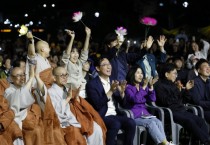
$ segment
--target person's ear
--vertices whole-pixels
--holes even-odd
[[[98,72],[100,71],[100,70],[99,66],[97,66],[95,67]]]
[[[52,78],[55,83],[56,79],[55,76],[56,78],[56,76],[52,75]]]
[[[43,46],[41,49],[41,52],[44,52],[45,50],[45,48]]]
[[[167,71],[165,74],[166,79],[167,77],[168,79],[169,74]]]

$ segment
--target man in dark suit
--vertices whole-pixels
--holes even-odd
[[[198,71],[198,75],[199,76],[195,77],[194,82],[195,85],[194,86],[190,91],[190,95],[192,98],[192,103],[201,106],[204,110],[204,116],[207,122],[210,123],[210,79],[209,81],[210,73],[210,67],[209,62],[205,59],[200,59],[196,64],[195,66],[197,71]]]
[[[89,102],[95,109],[100,115],[104,121],[107,128],[107,133],[106,144],[109,145],[114,145],[116,144],[115,139],[117,135],[119,130],[121,129],[123,130],[125,134],[124,141],[124,145],[133,145],[133,140],[134,138],[136,125],[133,119],[129,118],[128,118],[122,114],[120,112],[117,107],[117,103],[122,103],[124,98],[124,92],[126,84],[126,81],[122,81],[120,84],[119,81],[113,80],[110,78],[112,70],[112,66],[107,58],[98,58],[100,59],[96,61],[95,65],[99,75],[95,78],[89,81],[86,86],[87,98]]]

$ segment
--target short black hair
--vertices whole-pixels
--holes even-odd
[[[111,32],[107,34],[104,39],[104,44],[108,45],[112,42],[116,40],[117,40],[117,36],[119,35],[115,34],[117,33]]]
[[[205,59],[201,58],[196,64],[195,67],[197,71],[203,63],[210,63]]]
[[[20,67],[21,63],[21,62],[25,62],[26,61],[22,59],[18,59],[13,62],[13,67]]]
[[[135,74],[138,68],[140,68],[142,70],[140,66],[136,65],[135,65],[131,67],[128,72],[126,76],[126,77],[127,84],[133,85],[134,87],[135,83]]]
[[[176,69],[176,68],[175,64],[170,63],[167,63],[159,65],[158,70],[159,78],[161,79],[165,79],[165,73],[167,72],[168,73]]]
[[[109,59],[107,57],[102,55],[102,56],[96,58],[94,63],[95,67],[100,66],[102,61],[105,59]]]

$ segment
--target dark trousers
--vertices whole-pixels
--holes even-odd
[[[195,115],[192,113],[185,111],[173,111],[173,117],[175,122],[183,126],[183,128],[187,130],[189,132],[193,134],[193,136],[197,137],[200,141],[204,143],[209,140],[209,137],[207,127],[204,120],[200,117]]]
[[[133,145],[133,141],[135,133],[136,125],[135,121],[132,119],[125,116],[115,116],[112,115],[104,117],[104,121],[107,128],[106,140],[106,144],[109,145],[114,145],[116,144],[115,139],[117,135],[119,130],[122,129],[124,132],[124,145]]]
[[[209,124],[210,122],[210,111],[208,111],[204,110],[205,121],[206,120]]]

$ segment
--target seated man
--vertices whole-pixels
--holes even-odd
[[[79,91],[75,94],[77,95],[72,95],[72,90],[65,87],[67,83],[68,74],[66,69],[62,67],[57,67],[53,69],[54,82],[52,86],[48,90],[52,103],[60,122],[60,125],[65,134],[64,137],[66,141],[67,145],[104,145],[103,138],[103,132],[101,131],[106,131],[105,125],[104,125],[102,120],[96,111],[83,99],[81,97],[77,96]]]
[[[136,125],[133,119],[127,117],[120,114],[119,110],[117,110],[117,106],[115,101],[121,102],[121,104],[123,100],[126,83],[124,80],[119,86],[119,82],[115,80],[115,81],[110,78],[112,70],[112,66],[107,58],[99,58],[95,65],[97,70],[99,74],[97,77],[89,81],[86,86],[87,98],[87,99],[90,103],[95,109],[97,111],[98,111],[105,123],[107,128],[107,133],[106,144],[109,145],[115,145],[115,139],[117,135],[119,130],[121,129],[125,131],[124,145],[131,145],[133,144],[133,140],[134,138]]]
[[[174,122],[180,124],[185,129],[198,139],[205,145],[210,145],[210,138],[208,132],[207,127],[203,119],[200,117],[192,113],[187,111],[182,102],[183,99],[188,92],[193,86],[193,82],[189,80],[186,84],[186,90],[181,90],[184,88],[178,88],[175,83],[175,81],[177,77],[177,72],[176,68],[174,64],[163,64],[165,65],[161,66],[159,75],[160,79],[158,81],[155,85],[155,88],[157,99],[156,101],[159,106],[167,107],[170,108],[173,113],[173,116]]]
[[[24,70],[18,67],[13,68],[10,75],[12,83],[11,82],[10,87],[5,90],[4,96],[8,101],[10,105],[10,108],[14,111],[15,115],[14,121],[15,119],[15,121],[19,126],[22,130],[23,136],[23,140],[15,140],[14,145],[18,145],[22,144],[29,145],[43,145],[44,138],[43,135],[43,127],[41,117],[41,111],[40,107],[36,104],[35,105],[35,100],[31,93],[31,90],[32,82],[34,78],[34,66],[30,67],[29,75],[29,79],[25,84],[25,75]]]
[[[208,61],[204,59],[200,59],[196,64],[196,70],[197,70],[199,75],[194,79],[194,86],[190,91],[190,95],[192,99],[193,104],[200,105],[204,110],[204,114],[205,118],[209,124],[210,122],[210,84],[209,80],[210,74],[210,67]]]

